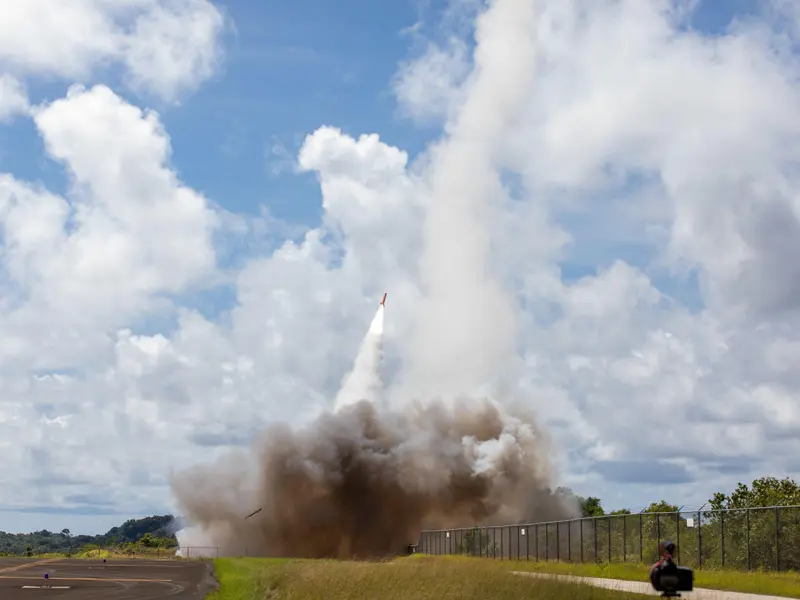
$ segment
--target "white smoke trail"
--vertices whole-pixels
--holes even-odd
[[[498,379],[515,359],[516,318],[512,298],[495,275],[491,266],[491,235],[489,224],[492,210],[504,195],[494,158],[510,125],[519,116],[531,86],[536,60],[536,2],[532,0],[495,0],[479,18],[476,28],[475,65],[464,104],[446,129],[449,136],[434,150],[431,168],[431,201],[424,232],[425,245],[420,263],[424,297],[418,308],[410,345],[406,352],[400,398],[410,395],[433,397],[471,394]]]
[[[382,383],[380,373],[380,365],[382,357],[382,343],[384,327],[384,306],[380,305],[361,344],[352,369],[343,379],[341,387],[335,399],[334,411],[338,411],[343,407],[365,400],[372,402],[376,402],[382,388]]]

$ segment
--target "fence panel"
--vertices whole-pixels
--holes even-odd
[[[532,560],[539,561],[652,563],[659,559],[659,542],[667,538],[677,544],[676,558],[679,563],[695,568],[761,569],[776,570],[800,569],[800,505],[742,509],[613,515],[560,521],[491,527],[477,527],[444,531],[422,531],[418,544],[419,551],[428,554],[457,554],[506,560]]]

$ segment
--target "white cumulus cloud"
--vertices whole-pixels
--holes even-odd
[[[154,94],[169,101],[177,100],[181,93],[192,90],[215,73],[221,61],[220,36],[225,25],[225,14],[209,0],[77,0],[53,3],[46,0],[31,0],[24,2],[6,2],[0,9],[0,67],[20,77],[34,75],[86,82],[111,65],[123,66],[125,80],[136,91]]]
[[[0,124],[9,121],[13,116],[26,113],[29,109],[29,105],[27,92],[22,84],[14,78],[6,74],[0,75]]]

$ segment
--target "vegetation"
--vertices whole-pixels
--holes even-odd
[[[16,534],[0,532],[0,555],[25,555],[60,554],[69,553],[70,555],[97,551],[103,548],[115,547],[116,551],[129,552],[137,548],[148,549],[175,548],[178,542],[170,529],[174,520],[171,515],[156,515],[140,519],[131,519],[101,535],[72,535],[68,528],[57,533],[43,530],[25,534]]]
[[[496,528],[477,528],[448,532],[425,533],[418,550],[428,554],[459,554],[472,556],[588,563],[652,563],[658,559],[658,542],[670,538],[678,547],[676,559],[695,569],[739,569],[800,570],[800,508],[800,487],[792,480],[766,477],[754,481],[750,487],[740,483],[730,495],[718,493],[700,510],[688,511],[663,500],[652,503],[638,514],[624,508],[606,513],[599,498],[573,496],[582,510],[583,518],[567,521]],[[561,488],[555,492],[566,497],[573,493],[567,488]]]
[[[514,576],[509,573],[508,564],[492,561],[471,561],[416,556],[383,563],[322,560],[282,560],[247,558],[214,560],[220,589],[209,596],[207,600],[251,600],[295,598],[327,600],[347,599],[351,600],[379,598],[383,600],[405,599],[412,595],[419,600],[479,599],[516,600],[535,597],[552,600],[568,599],[617,600],[633,600],[642,596],[577,584]]]
[[[728,570],[704,570],[695,571],[695,587],[796,598],[800,598],[800,574],[793,572],[776,572],[754,571],[748,572]],[[648,581],[647,577],[650,565],[640,564],[607,564],[550,562],[513,562],[507,563],[509,568],[516,570],[590,577],[595,577],[635,581]]]

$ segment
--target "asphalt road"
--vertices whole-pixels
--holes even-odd
[[[216,588],[212,564],[206,561],[186,560],[108,559],[106,563],[99,559],[5,559],[0,559],[0,597],[4,600],[57,598],[61,600],[85,599],[152,600],[169,597],[173,600],[202,600],[211,590]]]

